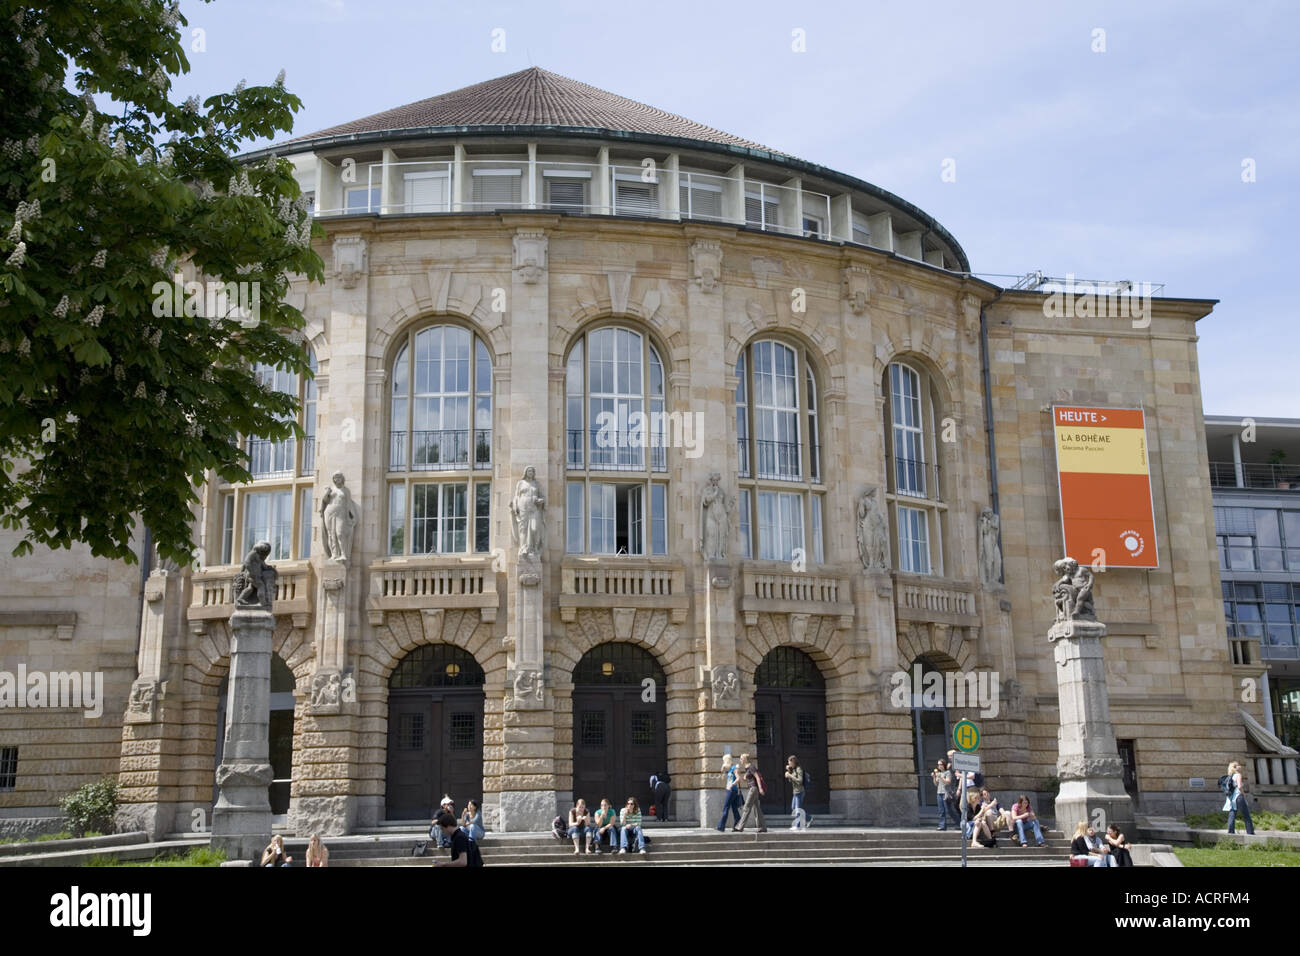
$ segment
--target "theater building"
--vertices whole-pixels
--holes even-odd
[[[0,710],[0,825],[36,827],[67,790],[104,773],[119,774],[123,825],[174,833],[209,813],[222,733],[233,580],[249,547],[266,539],[278,573],[270,735],[273,809],[297,832],[337,833],[428,817],[443,794],[481,800],[492,828],[542,828],[574,798],[649,801],[648,776],[669,772],[676,820],[713,825],[722,802],[717,769],[724,752],[756,754],[770,781],[769,810],[789,810],[779,767],[794,752],[816,780],[805,806],[835,822],[900,825],[934,813],[928,771],[961,716],[980,724],[985,773],[1000,792],[1054,792],[1058,696],[1050,646],[1052,564],[1063,548],[1050,406],[1064,404],[1144,409],[1159,567],[1097,573],[1096,610],[1105,623],[1111,713],[1130,788],[1146,811],[1214,801],[1190,784],[1248,750],[1220,592],[1195,341],[1212,301],[1153,297],[1144,322],[1125,314],[1059,315],[1044,288],[1003,289],[977,278],[959,242],[927,212],[862,180],[539,69],[530,69],[278,144],[313,200],[326,282],[295,282],[315,378],[262,369],[266,383],[300,397],[303,439],[275,443],[246,435],[252,483],[207,482],[196,524],[200,567],[140,570],[65,553],[6,559],[0,591],[0,668],[104,670],[105,713],[95,722],[76,710]],[[359,514],[346,564],[323,553],[321,500],[340,471]],[[531,467],[542,502],[539,552],[521,558],[511,508]],[[900,688],[897,674],[940,674],[968,694],[937,700]]]

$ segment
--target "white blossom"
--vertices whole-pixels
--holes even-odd
[[[14,249],[6,261],[6,265],[16,267],[21,267],[25,261],[26,249],[25,242],[20,241]]]
[[[17,348],[18,354],[26,356],[30,354],[31,348],[31,344],[28,338],[24,335],[20,341]]]
[[[98,327],[103,317],[105,307],[101,304],[94,307],[86,317],[86,323],[93,327]]]
[[[200,101],[196,95],[192,95],[184,101],[182,107],[184,110],[193,114],[197,114],[200,107]]]
[[[58,318],[64,318],[67,313],[69,305],[69,299],[67,295],[63,295],[53,311],[53,315]]]
[[[98,141],[105,146],[109,146],[111,131],[107,122],[100,129],[98,137]]]
[[[106,264],[107,252],[105,249],[99,249],[91,260],[91,267],[103,269]]]
[[[27,151],[35,155],[39,155],[40,147],[40,138],[38,134],[31,135],[25,143]]]
[[[165,263],[168,250],[167,247],[160,247],[153,252],[150,257],[150,265],[156,269],[162,269]]]
[[[281,69],[277,75],[275,82],[275,85],[280,88],[283,88],[286,75],[284,69]]]
[[[157,348],[160,344],[163,332],[161,328],[154,329],[149,337],[149,342],[152,347]]]
[[[14,222],[6,238],[7,241],[12,242],[20,241],[22,237],[22,220],[19,218],[15,218]]]
[[[163,406],[166,402],[167,394],[165,388],[157,392],[155,396],[155,400],[159,406]]]
[[[149,83],[161,92],[166,90],[168,81],[166,73],[160,65],[149,77]]]
[[[174,162],[174,148],[169,145],[164,151],[162,159],[162,165],[165,167],[171,167]]]
[[[147,390],[144,382],[142,380],[137,386],[134,393],[135,398],[143,399],[147,398]]]
[[[113,151],[115,157],[121,158],[125,158],[127,154],[127,147],[125,137],[123,132],[119,130],[114,142]]]
[[[234,89],[234,93],[237,94],[241,93],[245,90],[246,86],[246,80],[242,77]]]

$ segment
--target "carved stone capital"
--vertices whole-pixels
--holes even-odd
[[[850,265],[842,268],[841,273],[841,290],[843,298],[847,301],[852,312],[856,315],[862,315],[866,313],[870,295],[870,271],[863,265]]]
[[[690,279],[697,283],[703,292],[713,292],[721,280],[722,270],[722,251],[721,244],[715,240],[697,239],[691,243],[689,248],[690,260]]]
[[[548,241],[546,233],[542,230],[518,229],[513,239],[513,269],[526,284],[535,284],[541,279],[548,267]]]
[[[360,278],[368,272],[368,249],[366,239],[359,234],[337,236],[333,243],[334,274],[345,289],[351,289],[355,287]]]

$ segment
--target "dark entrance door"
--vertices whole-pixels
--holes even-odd
[[[598,808],[600,799],[608,799],[616,810],[624,806],[628,797],[636,797],[644,815],[652,803],[648,778],[667,772],[666,741],[666,677],[651,653],[635,645],[624,643],[606,643],[590,650],[579,662],[574,671],[573,713],[573,799],[584,798],[591,809]],[[658,807],[656,818],[663,817]]]
[[[793,753],[814,781],[804,797],[804,810],[813,815],[829,812],[829,764],[826,745],[826,714],[824,680],[815,662],[804,652],[792,647],[778,647],[766,655],[755,674],[755,726],[758,763],[766,784],[767,795],[762,804],[765,813],[787,819],[791,809],[792,786],[784,776],[787,757]]]
[[[459,812],[470,798],[481,802],[483,751],[484,672],[468,653],[451,645],[440,644],[417,647],[400,662],[390,677],[386,803],[387,820],[429,820],[444,794],[452,797]]]
[[[947,751],[954,748],[951,740],[948,714],[941,694],[939,706],[925,706],[925,695],[912,693],[914,762],[918,788],[919,803],[922,808],[932,810],[937,814],[938,804],[938,794],[931,774],[939,759],[947,759]],[[943,678],[942,672],[928,659],[923,657],[916,660],[908,674],[910,679],[916,672],[916,666],[921,666],[922,689],[927,686],[926,675],[934,672]]]

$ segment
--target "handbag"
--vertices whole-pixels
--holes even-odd
[[[1088,867],[1090,864],[1088,859],[1084,857],[1079,857],[1071,856],[1069,859],[1069,867]]]

